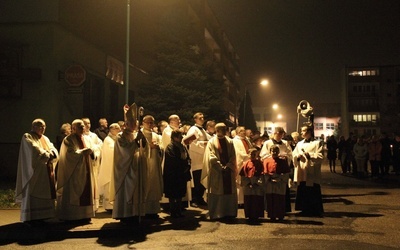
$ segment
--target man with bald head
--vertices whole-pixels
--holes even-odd
[[[93,158],[93,150],[90,146],[90,140],[84,136],[84,123],[81,119],[77,119],[72,122],[72,133],[64,139],[63,143],[60,150],[60,157],[58,169],[57,192],[57,210],[59,219],[67,221],[77,221],[85,223],[88,223],[95,214],[94,205],[95,189],[93,168],[91,158]]]
[[[35,119],[32,123],[31,131],[24,134],[21,140],[18,165],[16,187],[15,193],[16,197],[16,203],[21,203],[21,221],[25,222],[32,225],[41,224],[47,219],[55,217],[55,195],[54,170],[58,157],[58,151],[45,135],[46,124],[43,119]]]

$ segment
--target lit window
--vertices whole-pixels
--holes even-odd
[[[334,123],[327,123],[326,125],[326,129],[329,130],[334,130],[335,128]]]
[[[323,130],[323,123],[315,123],[315,130]]]

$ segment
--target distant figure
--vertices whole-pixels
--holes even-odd
[[[204,186],[207,187],[209,215],[211,219],[236,218],[237,212],[238,207],[237,202],[236,179],[236,173],[237,169],[236,164],[236,159],[234,146],[232,140],[226,136],[227,129],[225,123],[218,123],[216,126],[216,136],[210,139],[207,145],[204,157],[204,167],[202,173],[202,181]]]
[[[371,177],[373,178],[377,178],[379,175],[379,169],[381,165],[381,157],[382,145],[377,135],[373,135],[371,139],[371,141],[368,146],[368,154],[371,167]]]
[[[391,146],[391,140],[386,133],[382,133],[381,136],[380,141],[382,146],[381,157],[380,173],[382,177],[383,176],[389,174],[389,170],[391,163],[392,159]]]
[[[21,209],[20,220],[32,225],[43,224],[45,219],[49,219],[55,217],[55,201],[56,197],[55,190],[54,168],[58,158],[58,151],[46,136],[44,135],[46,127],[44,120],[40,119],[35,119],[32,123],[31,131],[24,134],[21,140],[18,163],[16,186],[15,192],[16,198],[16,203],[21,204]]]
[[[162,134],[162,139],[161,148],[164,149],[168,146],[171,141],[171,135],[172,131],[179,128],[180,126],[180,119],[178,115],[174,114],[169,116],[169,122],[167,126],[163,129],[159,129]]]
[[[66,136],[70,135],[72,130],[71,129],[71,124],[69,123],[63,123],[60,129],[60,135],[59,133],[56,137],[56,145],[55,145],[59,153],[63,141]],[[57,163],[54,171],[55,175],[55,179],[57,182],[57,177],[58,161]]]
[[[393,167],[396,175],[400,175],[400,133],[396,132],[394,136],[395,136],[393,143]]]
[[[118,134],[121,130],[118,123],[112,123],[109,128],[109,134],[104,140],[102,148],[102,158],[99,170],[98,180],[99,192],[103,194],[103,208],[106,210],[112,210],[113,206],[110,202],[110,193],[115,193],[114,186],[114,179],[113,181],[114,174],[113,169],[114,171],[114,150],[115,142],[117,139]]]
[[[106,137],[107,137],[109,133],[108,122],[106,118],[100,118],[99,121],[99,127],[94,130],[94,132],[103,142]]]
[[[216,125],[215,121],[211,120],[209,121],[207,121],[206,126],[206,131],[209,137],[213,137],[215,134],[215,125]]]
[[[338,145],[334,136],[333,135],[329,137],[327,141],[327,157],[329,161],[330,172],[335,173],[336,173],[335,166],[336,168],[337,151]]]
[[[340,136],[339,138],[338,147],[338,157],[340,161],[342,170],[342,174],[345,174],[347,171],[346,160],[347,156],[346,147],[346,141],[344,136]]]
[[[360,136],[357,140],[357,142],[353,147],[354,158],[355,158],[357,169],[357,176],[360,178],[366,177],[367,173],[365,171],[365,167],[367,159],[368,151],[368,149],[367,144],[364,143],[364,139],[361,137]]]
[[[56,145],[55,145],[58,151],[60,150],[62,143],[63,139],[67,136],[71,134],[71,124],[69,123],[64,123],[60,128],[60,135],[59,133],[56,137]]]

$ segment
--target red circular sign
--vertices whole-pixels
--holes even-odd
[[[86,79],[86,72],[84,68],[80,65],[71,65],[66,69],[64,73],[66,82],[71,86],[80,86]]]

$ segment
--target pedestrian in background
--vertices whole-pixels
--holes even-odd
[[[327,157],[329,161],[330,172],[332,173],[336,173],[336,169],[335,171],[336,166],[337,152],[338,145],[336,140],[334,136],[332,134],[327,140]]]

